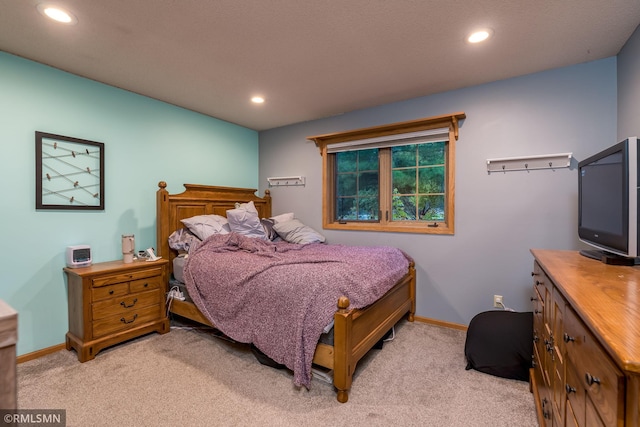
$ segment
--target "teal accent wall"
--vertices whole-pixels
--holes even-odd
[[[170,193],[182,192],[182,183],[191,183],[258,188],[258,133],[249,129],[77,76],[5,53],[0,52],[0,219],[1,228],[0,269],[1,274],[0,297],[18,311],[18,355],[24,354],[63,343],[68,328],[66,290],[66,281],[63,274],[65,248],[70,245],[91,244],[94,262],[121,259],[121,234],[134,234],[137,251],[155,246],[155,195],[159,181],[167,181]],[[41,131],[105,143],[105,211],[35,211],[35,131]]]

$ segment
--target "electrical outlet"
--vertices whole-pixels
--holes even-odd
[[[503,302],[503,296],[499,295],[494,295],[493,300],[493,307],[499,308],[503,308],[504,307]]]

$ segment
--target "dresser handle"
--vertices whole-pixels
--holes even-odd
[[[577,392],[576,391],[576,389],[568,384],[565,385],[566,393],[568,394]]]
[[[594,384],[596,384],[600,385],[600,379],[597,377],[592,376],[589,372],[585,373],[585,380],[588,385],[591,386]]]
[[[539,299],[536,297],[532,297],[531,296],[530,301],[536,301]]]
[[[137,298],[135,298],[132,303],[131,305],[126,305],[125,301],[123,301],[119,304],[121,305],[125,308],[130,308],[134,306],[137,302]]]
[[[574,342],[575,340],[575,338],[571,336],[564,332],[563,339],[565,343]]]
[[[541,403],[542,405],[542,409],[543,417],[546,419],[551,419],[551,412],[547,408],[549,401],[548,402],[547,398],[543,398]]]
[[[120,319],[121,322],[125,324],[129,324],[134,322],[138,316],[139,315],[135,314],[132,319],[133,320],[127,321],[126,321],[124,317]]]
[[[150,285],[147,283],[145,283],[144,286],[146,288]]]
[[[110,290],[109,293],[109,295],[113,295],[114,294],[114,290]]]

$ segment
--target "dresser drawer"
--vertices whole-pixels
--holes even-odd
[[[130,292],[133,293],[138,292],[155,289],[159,289],[162,285],[162,276],[154,276],[138,280],[134,280],[130,282]]]
[[[577,424],[578,425],[585,425],[584,415],[585,413],[585,394],[586,396],[585,388],[581,379],[578,375],[572,361],[567,359],[566,366],[566,376],[565,387],[568,399],[567,412],[571,409],[573,417]],[[568,416],[566,420],[570,420]]]
[[[116,332],[121,332],[128,329],[132,329],[144,323],[156,320],[161,318],[161,309],[159,304],[150,306],[132,311],[122,315],[114,316],[92,322],[93,337],[96,338]]]
[[[92,319],[97,320],[116,315],[125,316],[132,312],[136,311],[140,308],[160,303],[161,297],[160,293],[155,289],[150,291],[126,295],[119,297],[100,301],[92,304]]]
[[[573,310],[567,310],[565,317],[565,328],[567,335],[567,356],[572,362],[575,367],[575,373],[605,425],[616,425],[618,420],[622,418],[624,411],[624,377],[611,359]]]
[[[100,276],[93,278],[92,283],[93,287],[98,287],[111,285],[117,283],[142,279],[149,277],[158,276],[162,275],[162,269],[158,267],[159,268],[150,268],[126,273],[114,274],[110,275]]]
[[[105,286],[91,289],[91,301],[97,301],[115,297],[125,295],[129,293],[129,284],[125,282],[126,283],[120,283],[113,285]]]

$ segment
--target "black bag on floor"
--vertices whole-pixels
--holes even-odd
[[[473,369],[499,377],[525,381],[529,381],[529,370],[532,364],[533,342],[533,312],[489,311],[477,314],[471,321],[468,328],[465,344],[465,356],[467,360],[466,370]]]

